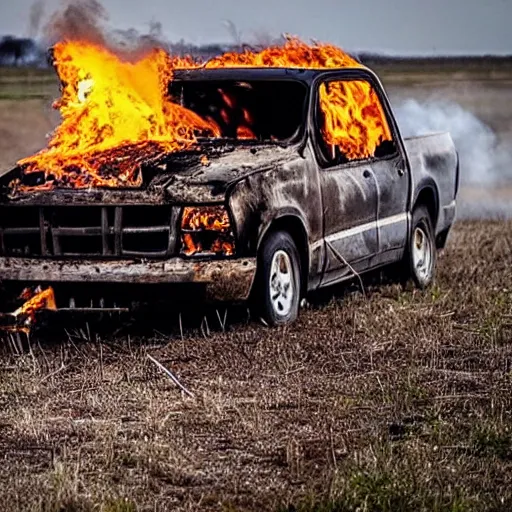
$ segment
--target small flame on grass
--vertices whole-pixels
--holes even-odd
[[[56,311],[57,309],[54,291],[52,287],[50,287],[44,290],[40,287],[38,287],[33,291],[29,288],[25,289],[19,297],[27,301],[15,311],[11,315],[17,319],[25,319],[25,324],[28,325],[35,323],[36,319],[36,313],[44,309]]]

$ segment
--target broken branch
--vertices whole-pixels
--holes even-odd
[[[167,374],[176,385],[186,394],[192,398],[196,397],[185,387],[181,384],[179,380],[175,377],[173,373],[164,366],[158,361],[150,355],[148,354],[147,356],[149,360],[159,367],[163,372]]]

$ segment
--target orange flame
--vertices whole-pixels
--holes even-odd
[[[57,309],[54,291],[52,287],[43,290],[39,287],[33,292],[29,289],[25,289],[19,297],[26,300],[26,302],[12,314],[16,318],[26,318],[26,323],[30,324],[35,322],[36,313],[42,309],[55,310]]]
[[[351,160],[371,157],[382,142],[392,140],[391,133],[379,100],[375,92],[367,81],[334,81],[326,84],[321,84],[319,91],[321,109],[324,119],[322,131],[326,144],[340,147],[347,158]]]
[[[227,212],[224,208],[214,207],[204,207],[200,208],[192,207],[188,207],[184,208],[182,220],[182,229],[198,230],[203,229],[222,232],[227,232],[230,228],[230,220]]]
[[[232,256],[234,253],[234,246],[232,242],[219,238],[214,241],[211,247],[211,251],[217,254],[221,254],[225,256]]]
[[[265,48],[259,52],[254,52],[248,49],[242,52],[230,52],[208,61],[204,67],[211,68],[244,67],[278,67],[318,69],[355,67],[363,66],[339,48],[333,45],[325,44],[319,44],[309,45],[296,38],[288,38],[284,45]]]
[[[23,191],[60,186],[74,188],[139,186],[142,182],[141,164],[160,158],[164,154],[189,148],[195,144],[197,135],[220,137],[220,128],[211,120],[202,118],[193,112],[171,101],[167,91],[175,69],[199,67],[192,58],[174,58],[157,49],[136,61],[123,60],[110,51],[95,44],[82,41],[65,41],[54,46],[54,64],[62,84],[62,96],[54,105],[61,112],[62,121],[53,134],[47,148],[35,155],[20,161],[23,173],[43,172],[46,178],[45,184],[31,187],[14,180],[11,187]],[[320,104],[324,117],[323,134],[327,144],[339,146],[348,158],[370,157],[381,142],[392,138],[377,97],[368,83],[358,81],[329,83],[320,87]],[[327,69],[362,66],[336,46],[324,44],[309,45],[291,37],[281,46],[270,47],[258,52],[248,51],[227,53],[204,64],[204,68],[239,67],[282,67]],[[245,111],[236,131],[239,138],[254,138],[250,113]],[[234,100],[224,94],[226,108],[221,112],[227,122]]]
[[[227,211],[221,207],[213,206],[200,208],[190,207],[184,208],[181,226],[183,231],[182,237],[183,253],[188,256],[204,252],[211,252],[215,254],[221,254],[225,256],[229,256],[234,254],[234,245],[230,222]]]
[[[62,85],[62,96],[55,104],[62,116],[62,121],[55,131],[47,148],[36,155],[20,161],[25,173],[44,171],[47,177],[66,185],[66,175],[74,173],[80,176],[68,185],[77,187],[114,186],[138,186],[142,177],[136,170],[140,167],[130,159],[141,153],[147,156],[180,150],[195,143],[194,132],[203,132],[215,136],[218,132],[214,125],[202,119],[191,111],[171,102],[167,95],[167,86],[172,77],[172,66],[170,58],[163,50],[155,50],[138,61],[132,62],[123,61],[108,50],[82,40],[58,43],[54,48],[54,63]],[[108,154],[114,148],[117,155]]]

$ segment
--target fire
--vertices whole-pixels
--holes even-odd
[[[26,174],[39,171],[45,172],[47,189],[55,185],[80,188],[87,187],[105,187],[138,186],[141,182],[140,162],[129,162],[141,154],[148,157],[181,150],[193,144],[197,131],[216,136],[218,132],[214,125],[179,105],[171,102],[167,95],[167,86],[172,77],[173,66],[170,57],[162,50],[155,50],[136,62],[124,61],[106,49],[84,41],[69,41],[57,44],[54,48],[54,65],[62,84],[62,96],[54,105],[61,113],[62,121],[53,134],[47,148],[35,155],[19,162]]]
[[[195,254],[203,251],[202,245],[200,242],[196,242],[193,237],[191,233],[182,234],[183,252],[186,256],[191,256]]]
[[[205,252],[230,256],[234,254],[234,245],[230,222],[227,211],[222,207],[213,206],[200,208],[190,207],[184,208],[181,225],[183,233],[182,238],[183,253],[188,256]]]
[[[55,188],[135,187],[142,185],[142,165],[158,161],[166,154],[190,148],[197,144],[196,136],[219,137],[221,132],[216,124],[171,101],[167,90],[176,68],[196,68],[200,65],[191,58],[174,58],[158,48],[136,60],[124,60],[107,49],[86,41],[72,40],[58,43],[53,50],[54,65],[62,84],[61,97],[54,105],[60,112],[62,119],[44,150],[19,162],[24,175],[35,174],[44,176],[44,182],[30,186],[15,180],[10,184],[14,190],[25,191]],[[333,82],[320,87],[320,104],[324,119],[323,134],[328,145],[339,146],[349,159],[370,157],[380,143],[392,138],[379,102],[369,84],[359,81]],[[229,52],[202,65],[206,68],[249,67],[283,67],[324,69],[362,66],[336,46],[325,44],[309,45],[291,37],[281,46],[274,46],[258,51]],[[254,139],[250,113],[236,108],[231,97],[224,93],[225,108],[221,111],[225,121],[237,119],[237,138]]]
[[[373,157],[377,148],[382,142],[392,140],[391,133],[379,100],[375,92],[367,82],[359,81],[346,82],[336,81],[320,85],[320,105],[324,118],[322,133],[327,144],[334,147],[339,146],[349,160]]]
[[[234,253],[234,246],[232,242],[228,240],[223,240],[220,238],[216,238],[207,249],[201,241],[197,241],[191,233],[187,233],[182,236],[183,252],[187,256],[191,256],[202,253],[212,253],[225,256],[232,256]]]
[[[259,52],[254,52],[248,49],[242,52],[230,52],[208,61],[204,67],[209,68],[248,67],[278,67],[318,69],[355,67],[362,67],[362,65],[339,48],[333,45],[325,44],[319,44],[309,45],[296,38],[288,38],[284,45],[265,48]]]
[[[212,252],[226,256],[232,256],[234,253],[234,248],[233,244],[229,241],[223,240],[219,238],[214,241],[211,247]]]
[[[230,222],[228,214],[224,208],[212,207],[197,208],[193,207],[186,207],[184,210],[182,220],[182,229],[197,230],[204,229],[222,232],[227,232],[230,228]]]
[[[35,322],[35,317],[37,312],[43,309],[53,310],[57,309],[54,291],[52,287],[42,290],[39,286],[34,292],[30,289],[25,289],[19,297],[27,301],[12,314],[15,318],[24,318],[27,325]]]
[[[236,135],[238,139],[254,139],[256,138],[253,132],[250,128],[250,126],[253,122],[250,112],[244,108],[240,109],[236,103],[234,98],[230,97],[226,92],[219,88],[219,92],[225,104],[225,108],[222,109],[221,114],[223,121],[227,124],[237,121]]]
[[[336,81],[320,87],[320,105],[324,118],[322,132],[327,144],[331,146],[339,146],[349,160],[372,157],[377,147],[384,141],[392,139],[380,102],[369,83],[361,81]],[[267,48],[257,53],[247,50],[241,53],[232,52],[223,55],[206,63],[205,67],[210,68],[237,67],[281,67],[319,69],[342,68],[351,67],[355,68],[363,66],[336,46],[320,44],[309,45],[295,38],[289,38],[283,46]],[[246,134],[242,126],[242,132],[250,138],[250,131]]]

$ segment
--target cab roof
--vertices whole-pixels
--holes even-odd
[[[374,75],[366,68],[362,67],[340,68],[328,68],[322,69],[300,68],[264,67],[231,67],[227,68],[209,68],[187,69],[178,69],[174,71],[173,80],[192,81],[211,80],[298,80],[310,84],[314,79],[320,75],[325,75],[342,72],[351,75],[359,76],[368,78],[368,75]]]

